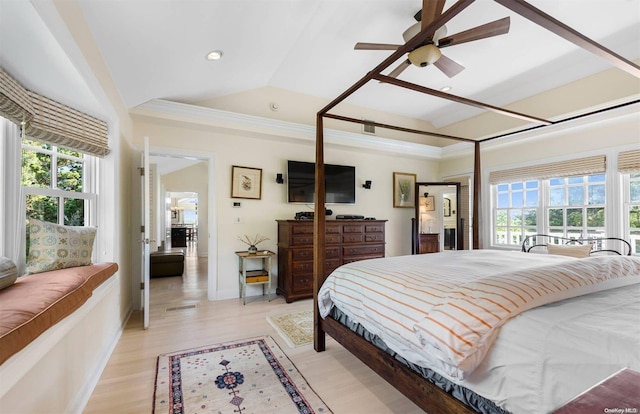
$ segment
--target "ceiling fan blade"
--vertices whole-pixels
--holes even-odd
[[[454,77],[456,75],[466,68],[449,58],[444,55],[440,55],[442,56],[433,64],[450,78]]]
[[[423,5],[422,9],[419,13],[421,18],[415,20],[421,21],[421,29],[423,29],[430,24],[437,18],[441,15],[445,4],[445,0],[423,0]]]
[[[376,43],[368,43],[358,42],[354,47],[355,50],[397,50],[401,45],[390,44]]]
[[[393,70],[390,72],[388,76],[391,77],[395,78],[399,75],[407,68],[411,65],[410,61],[407,59],[398,66]]]
[[[508,33],[510,26],[510,17],[506,17],[501,19],[461,32],[439,39],[438,43],[438,47],[445,47],[459,44]]]

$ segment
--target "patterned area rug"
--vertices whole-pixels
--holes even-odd
[[[312,311],[303,311],[299,312],[274,316],[267,316],[267,321],[275,328],[278,333],[286,342],[291,348],[311,343],[313,339],[313,315]]]
[[[231,414],[236,413],[306,413],[332,413],[326,406],[271,337],[267,336],[197,348],[162,355],[158,357],[156,381],[154,395],[154,413],[188,414],[205,413]]]

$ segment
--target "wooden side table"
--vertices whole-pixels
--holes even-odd
[[[250,253],[246,251],[239,251],[235,252],[239,259],[239,278],[240,296],[243,302],[243,305],[246,304],[246,285],[262,285],[263,295],[265,290],[265,284],[267,287],[267,292],[269,303],[271,299],[271,259],[275,254],[274,252],[267,250],[260,250],[255,253]],[[256,270],[247,270],[247,262],[252,260],[259,260],[261,267]]]

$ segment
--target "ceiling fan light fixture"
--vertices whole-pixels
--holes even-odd
[[[441,51],[435,46],[431,44],[428,44],[415,49],[409,53],[408,58],[410,62],[416,66],[423,67],[436,62],[442,55]]]
[[[405,42],[407,42],[421,31],[421,23],[419,22],[412,25],[407,29],[403,32],[402,36]],[[438,40],[443,37],[447,35],[447,31],[446,24],[437,29],[432,37],[433,41],[437,43]]]
[[[407,42],[421,31],[421,23],[419,22],[412,25],[407,29],[404,31],[402,35],[405,42],[406,43]]]

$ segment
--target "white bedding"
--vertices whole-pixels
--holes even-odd
[[[424,350],[415,333],[415,326],[428,314],[428,310],[445,302],[448,296],[437,291],[450,292],[455,286],[471,281],[469,274],[487,276],[496,274],[496,264],[501,273],[506,269],[521,270],[538,266],[576,263],[577,259],[559,256],[482,250],[399,257],[352,263],[336,270],[326,281],[319,294],[320,315],[326,316],[334,304],[370,332],[379,336],[388,346],[413,363],[430,368],[485,397],[511,412],[547,412],[606,376],[599,376],[602,371],[613,373],[617,368],[632,366],[631,357],[626,357],[604,369],[599,365],[591,369],[589,363],[595,359],[590,356],[581,361],[577,347],[590,349],[590,353],[609,355],[612,343],[599,345],[593,334],[583,337],[590,345],[578,344],[584,330],[579,329],[589,317],[606,320],[608,309],[600,309],[597,297],[618,294],[626,295],[636,291],[636,297],[619,299],[614,296],[601,302],[625,300],[637,300],[635,305],[619,305],[617,311],[633,308],[640,300],[637,285],[633,288],[614,289],[533,309],[514,318],[500,330],[495,330],[497,341],[477,369],[465,380],[452,378],[450,366]],[[547,365],[557,359],[558,367],[567,364],[564,368],[569,376],[576,371],[575,364],[594,375],[581,375],[585,381],[570,380],[569,384],[551,385],[566,374],[549,369]],[[630,328],[629,337],[614,343],[625,348],[627,354],[635,352],[635,364],[637,365],[640,335]],[[566,321],[567,327],[561,324],[546,324],[536,319],[539,314],[552,316],[553,321]],[[590,324],[610,336],[612,324],[602,326]],[[397,281],[401,284],[388,290],[381,287],[391,280]],[[425,272],[431,280],[427,286],[420,280]],[[639,320],[637,311],[622,318]],[[595,313],[591,316],[583,316],[584,310]],[[561,345],[557,353],[550,345]],[[594,307],[590,304],[592,296],[595,301]],[[561,317],[553,317],[554,313],[559,313]],[[534,364],[524,364],[527,359]]]

